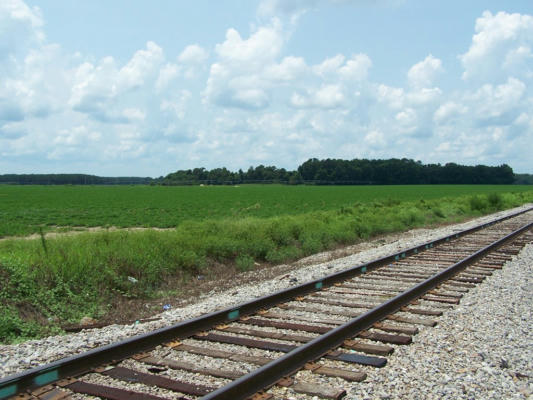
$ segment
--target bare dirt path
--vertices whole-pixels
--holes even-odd
[[[71,236],[87,233],[112,232],[123,231],[127,231],[131,232],[152,230],[157,231],[169,231],[175,228],[142,227],[135,227],[121,228],[113,226],[109,227],[75,227],[56,227],[59,231],[44,232],[43,235],[46,239]],[[1,237],[0,241],[13,240],[33,240],[42,238],[40,233],[35,233],[24,236],[11,236]],[[61,229],[71,229],[64,231]]]

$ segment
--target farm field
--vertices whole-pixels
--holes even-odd
[[[297,215],[317,211],[326,211],[352,206],[357,203],[426,200],[467,195],[513,192],[524,192],[532,189],[529,185],[451,185],[353,186],[303,186],[267,185],[217,186],[63,186],[30,186],[0,185],[0,237],[26,235],[42,231],[69,230],[75,227],[149,227],[172,228],[188,220],[197,221],[211,219],[252,217],[264,218],[287,215]]]
[[[202,187],[94,186],[0,186],[0,253],[0,342],[15,342],[62,331],[61,326],[76,323],[84,317],[111,319],[112,314],[137,318],[139,311],[151,309],[149,304],[156,304],[155,310],[161,311],[160,301],[187,295],[188,291],[223,277],[239,281],[238,273],[290,262],[315,253],[356,243],[378,235],[458,221],[512,207],[533,201],[531,186],[308,186],[255,185],[238,187],[222,186]],[[44,231],[67,231],[91,226],[110,227],[166,227],[174,229],[136,231],[103,229],[98,231],[52,237],[42,234],[31,240],[9,237]]]

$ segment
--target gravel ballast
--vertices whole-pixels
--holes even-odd
[[[533,338],[532,327],[533,284],[531,278],[533,266],[533,245],[528,245],[515,259],[464,296],[459,306],[445,312],[436,328],[423,328],[410,346],[400,346],[389,360],[388,367],[370,371],[365,382],[354,384],[342,383],[350,399],[445,399],[527,399],[533,391]],[[5,376],[115,341],[222,308],[336,272],[382,256],[396,252],[478,224],[487,222],[520,209],[516,208],[464,223],[433,229],[419,229],[369,242],[366,250],[327,262],[320,262],[328,257],[323,254],[306,259],[304,266],[278,267],[280,275],[262,282],[240,286],[219,293],[212,291],[199,298],[196,303],[182,308],[174,308],[160,315],[161,320],[135,325],[113,325],[105,328],[83,331],[79,333],[30,341],[17,345],[0,345],[0,376]],[[288,398],[308,398],[304,396],[287,393]]]
[[[467,293],[459,305],[445,312],[443,316],[438,318],[438,325],[434,328],[424,328],[414,337],[411,345],[398,347],[385,368],[370,374],[366,381],[354,386],[348,392],[347,398],[361,399],[527,399],[533,394],[533,385],[533,245],[528,244],[517,257]]]

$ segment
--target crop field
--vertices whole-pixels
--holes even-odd
[[[317,186],[245,185],[238,187],[229,186],[189,187],[110,186],[0,186],[0,268],[0,342],[15,342],[54,333],[61,333],[62,326],[77,322],[83,317],[106,318],[112,313],[138,318],[138,310],[146,310],[147,302],[185,295],[188,289],[224,277],[239,280],[238,273],[288,262],[322,251],[352,244],[379,235],[467,219],[533,201],[532,186]],[[173,229],[122,230],[104,229],[72,235],[47,236],[44,232],[82,230],[86,227],[113,227],[157,227]],[[33,240],[16,238],[41,231]]]
[[[172,228],[187,220],[200,220],[230,218],[257,217],[264,218],[287,215],[297,215],[317,211],[328,211],[352,206],[359,203],[378,202],[426,200],[467,195],[512,192],[524,192],[530,190],[532,186],[480,185],[352,186],[296,186],[274,185],[210,186],[176,186],[170,187],[152,186],[22,186],[0,185],[0,237],[23,235],[44,231],[63,230],[75,227],[149,227]]]

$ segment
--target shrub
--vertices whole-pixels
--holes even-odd
[[[206,252],[207,256],[222,262],[226,260],[230,260],[234,258],[240,251],[240,241],[228,236],[222,235],[212,235],[206,238],[202,238],[205,244]]]
[[[315,236],[311,235],[308,235],[302,239],[301,246],[302,250],[305,255],[309,255],[320,252],[322,249],[323,251],[323,245],[319,238]]]
[[[291,226],[293,222],[291,218],[287,218],[282,220],[281,218],[275,218],[267,223],[266,230],[267,236],[278,246],[284,246],[293,243],[293,236]]]
[[[275,264],[292,261],[297,259],[302,256],[301,250],[294,246],[289,246],[281,248],[272,250],[268,252],[266,256],[266,260],[270,262]]]
[[[404,226],[409,228],[413,227],[417,224],[423,222],[424,218],[421,211],[413,207],[404,209],[399,212],[398,216],[400,220],[404,225]]]
[[[12,307],[2,306],[0,303],[0,342],[8,342],[19,341],[23,339],[34,337],[41,333],[42,329],[37,323],[23,320],[19,317],[17,310]]]
[[[235,259],[235,263],[238,270],[242,272],[248,271],[253,269],[255,260],[250,256],[246,254],[241,254]]]
[[[497,193],[492,193],[488,194],[487,199],[491,207],[497,210],[502,209],[503,207],[503,199],[501,194]]]
[[[434,215],[439,218],[445,218],[445,215],[441,208],[438,207],[434,207],[431,209]]]
[[[483,197],[477,195],[476,196],[472,196],[469,201],[470,209],[473,211],[482,211],[487,208],[487,203]]]

